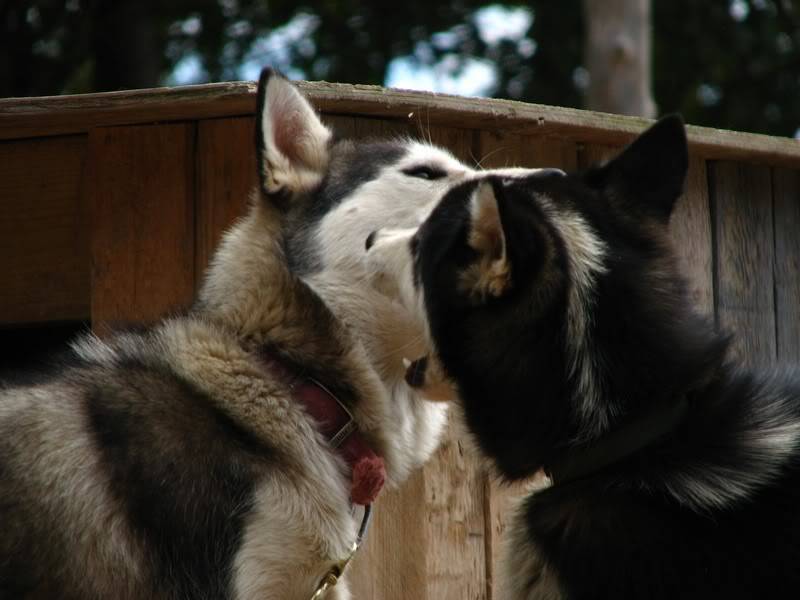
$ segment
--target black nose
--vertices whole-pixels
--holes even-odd
[[[374,243],[376,237],[377,231],[372,231],[367,237],[365,243],[365,249],[368,250],[371,248]]]

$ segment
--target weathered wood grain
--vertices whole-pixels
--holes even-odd
[[[254,115],[256,85],[252,82],[229,83],[171,88],[158,88],[76,95],[0,99],[0,139],[45,136],[58,134],[88,132],[91,128],[237,116]]]
[[[720,329],[736,332],[734,351],[748,365],[767,365],[773,363],[776,357],[773,273],[774,257],[773,217],[770,168],[727,162],[714,162],[709,164],[709,179],[715,243],[715,312]]]
[[[461,127],[563,138],[586,143],[619,146],[628,142],[652,122],[646,119],[504,100],[491,100],[369,86],[318,82],[298,82],[299,86],[323,113],[353,116],[366,116],[384,119],[408,119],[410,114],[422,114],[430,125]],[[102,126],[250,115],[255,113],[255,84],[251,82],[227,83],[83,95],[0,100],[0,139],[84,132],[93,127]],[[711,159],[735,159],[797,168],[800,164],[800,144],[791,139],[697,127],[688,127],[688,138],[695,154]]]
[[[198,286],[202,283],[203,274],[224,231],[239,217],[244,215],[251,195],[258,181],[257,175],[254,140],[254,119],[249,117],[226,119],[211,119],[199,121],[197,127],[196,164],[196,238],[195,267],[197,275],[196,282]]]
[[[101,128],[90,132],[87,166],[89,203],[91,211],[92,300],[91,311],[93,326],[98,327],[104,323],[135,322],[151,322],[171,311],[179,310],[189,305],[193,297],[195,257],[194,248],[194,140],[195,128],[193,124]]]
[[[711,315],[714,309],[714,299],[712,265],[712,243],[711,220],[708,191],[708,183],[705,160],[691,156],[685,191],[676,204],[670,223],[670,229],[676,253],[680,261],[680,266],[688,281],[692,301],[697,308],[706,314]]]
[[[532,168],[554,167],[570,172],[576,170],[578,157],[576,143],[561,139],[519,134],[499,131],[480,131],[480,151],[479,162],[483,168],[498,168],[518,166]]]
[[[86,136],[71,136],[36,140],[23,140],[0,143],[0,270],[3,274],[0,289],[0,324],[88,319],[90,302],[89,271],[89,238],[82,198],[86,142]]]
[[[777,357],[781,362],[800,363],[800,171],[774,168],[772,178],[773,186],[775,238],[775,304]]]
[[[322,115],[322,120],[334,133],[334,139],[344,139],[353,137],[355,133],[355,125],[356,119],[352,117],[336,115]]]

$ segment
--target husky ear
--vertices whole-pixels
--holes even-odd
[[[642,134],[619,155],[603,167],[589,172],[586,177],[589,185],[609,192],[613,200],[621,204],[623,209],[644,216],[654,218],[663,223],[667,223],[676,201],[682,193],[688,168],[688,148],[684,124],[680,116],[671,115],[661,119]]]
[[[313,108],[292,83],[279,73],[266,67],[260,75],[257,94],[256,151],[261,190],[274,199],[288,200],[295,194],[312,188],[320,182],[328,163],[331,131],[322,124]]]
[[[511,268],[507,248],[507,240],[502,221],[500,204],[498,200],[498,194],[502,193],[499,185],[495,186],[490,179],[481,182],[475,190],[469,202],[469,227],[467,243],[477,254],[477,259],[462,273],[462,283],[473,299],[482,301],[488,297],[501,297],[511,286]]]

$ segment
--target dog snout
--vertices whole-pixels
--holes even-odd
[[[368,235],[365,241],[365,251],[369,251],[372,246],[373,246],[379,230],[375,230],[368,234]]]
[[[542,168],[540,169],[536,169],[537,172],[536,175],[542,177],[549,177],[556,176],[565,177],[566,175],[565,171],[557,168]]]

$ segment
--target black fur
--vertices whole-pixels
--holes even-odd
[[[503,472],[510,478],[522,477],[535,471],[542,462],[554,456],[555,447],[570,425],[565,403],[537,402],[535,398],[562,398],[569,390],[564,380],[547,374],[566,372],[564,356],[549,349],[562,343],[563,316],[567,285],[563,252],[555,253],[551,262],[544,264],[547,246],[561,243],[535,203],[509,201],[499,184],[495,185],[511,257],[513,286],[510,293],[477,307],[459,288],[459,275],[477,256],[467,242],[469,231],[469,215],[466,201],[478,184],[471,181],[448,194],[417,233],[415,270],[423,287],[432,333],[445,368],[458,384],[467,407],[467,421],[484,451],[495,459]],[[546,268],[558,282],[535,304],[531,304],[529,291]],[[535,388],[518,383],[527,381],[537,381]],[[520,323],[526,323],[526,330],[520,330]],[[529,231],[537,231],[539,235],[529,235]],[[550,185],[546,180],[536,185]],[[464,333],[470,336],[465,344]],[[517,239],[526,243],[514,244]]]
[[[670,117],[655,125],[608,165],[568,177],[534,176],[523,179],[492,179],[511,261],[511,288],[500,297],[472,303],[459,284],[459,274],[478,258],[467,243],[471,225],[467,204],[478,183],[473,182],[452,190],[417,233],[415,264],[435,345],[445,370],[457,383],[469,426],[481,448],[509,480],[528,476],[577,448],[585,449],[655,407],[688,399],[687,414],[670,434],[582,478],[540,491],[526,500],[520,524],[529,543],[512,551],[537,553],[553,572],[565,598],[796,598],[800,584],[797,560],[800,550],[800,477],[795,429],[800,421],[800,386],[794,378],[753,374],[738,369],[727,354],[728,339],[692,307],[669,243],[666,225],[683,185],[688,163],[685,132],[680,118]],[[578,370],[587,360],[595,365],[596,415],[607,416],[607,424],[588,421],[570,365],[571,354],[566,322],[571,288],[577,285],[566,254],[570,247],[558,224],[576,214],[604,245],[603,266],[592,284],[592,300],[582,309],[590,342],[578,358]],[[534,599],[539,572],[517,574]],[[541,211],[542,197],[555,209]]]
[[[84,413],[114,498],[123,508],[127,523],[149,560],[144,566],[143,580],[152,582],[152,598],[232,598],[231,579],[234,554],[241,545],[245,517],[249,514],[255,486],[272,475],[276,460],[274,452],[213,405],[212,401],[158,363],[146,364],[136,359],[125,359],[111,366],[77,359],[61,373],[61,381],[96,382],[76,408]],[[0,514],[28,514],[29,518],[15,521],[26,525],[18,530],[4,530],[0,548],[9,562],[0,562],[0,598],[68,598],[63,591],[74,587],[60,568],[71,544],[48,520],[37,516],[36,495],[23,495],[19,498],[0,495]],[[3,455],[0,455],[0,475],[6,481],[15,481],[16,473],[3,474]],[[27,528],[36,523],[51,530],[35,531]],[[33,540],[48,540],[47,548],[37,545]],[[0,444],[0,449],[14,453],[14,448]]]
[[[218,409],[203,395],[167,372],[160,373],[140,364],[122,364],[112,380],[114,387],[100,386],[87,397],[86,410],[90,426],[118,501],[124,505],[135,533],[151,554],[154,580],[171,585],[172,589],[159,589],[159,593],[176,598],[197,596],[225,598],[230,594],[229,578],[234,554],[240,544],[244,516],[248,513],[254,485],[270,469],[270,451]]]

